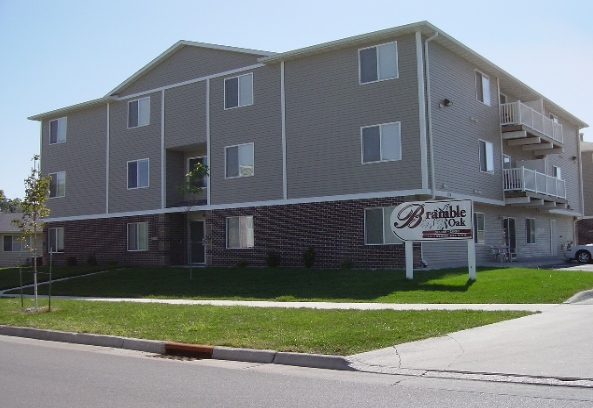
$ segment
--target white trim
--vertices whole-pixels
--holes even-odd
[[[394,122],[384,123],[373,125],[363,126],[360,128],[361,156],[361,163],[362,165],[379,163],[399,161],[403,159],[402,144],[401,126],[401,122],[398,121]],[[382,144],[383,126],[387,125],[397,125],[398,129],[399,139],[399,158],[391,159],[383,159],[383,149]],[[364,162],[364,147],[363,130],[369,128],[373,128],[378,126],[379,130],[380,142],[379,150],[380,156],[380,160],[376,161],[372,161]]]
[[[165,90],[162,90],[161,93],[161,130],[160,128],[161,136],[160,146],[161,152],[161,202],[161,208],[166,208],[166,163],[165,140]]]
[[[421,176],[422,188],[428,188],[428,167],[427,134],[426,130],[427,126],[426,117],[425,79],[423,56],[422,38],[421,32],[417,31],[415,34],[416,44],[417,66],[418,90],[419,112],[420,160]]]
[[[144,96],[146,97],[141,97],[136,99],[130,100],[128,100],[127,105],[128,108],[127,112],[126,121],[127,129],[134,129],[149,126],[151,121],[151,103],[150,96]],[[140,101],[147,99],[148,99],[149,112],[148,115],[148,122],[145,124],[139,124],[141,123],[140,116]],[[130,119],[130,104],[137,101],[138,102],[137,106],[138,110],[138,124],[139,125],[130,127],[129,125]]]
[[[49,145],[54,145],[64,143],[67,141],[67,116],[63,116],[58,118],[49,120],[48,122],[49,134]],[[64,129],[64,140],[61,141],[57,140],[58,141],[52,143],[51,140],[51,126],[52,122],[57,122],[58,124],[58,135],[55,137],[59,137],[60,130],[63,125]],[[61,121],[64,124],[60,125]]]
[[[110,161],[110,103],[107,103],[106,116],[106,174],[105,197],[105,213],[108,214],[109,212],[109,183]]]
[[[490,91],[490,77],[481,71],[477,69],[474,70],[475,73],[474,78],[475,86],[475,90],[476,100],[484,105],[489,106],[493,105],[492,104],[492,97]],[[482,94],[484,101],[481,101],[478,97],[478,93],[477,74],[480,74],[482,78]],[[488,100],[486,104],[486,96],[484,90],[484,78],[487,79],[488,83]]]
[[[226,78],[224,78],[223,91],[224,95],[223,98],[224,98],[223,102],[224,110],[229,110],[238,108],[248,106],[254,105],[254,77],[253,72],[240,75]],[[227,81],[237,78],[237,106],[226,107],[226,85]],[[241,77],[246,77],[251,75],[251,103],[247,104],[241,104]]]
[[[63,195],[48,196],[48,199],[51,200],[60,198],[64,198],[66,195],[66,171],[59,171],[57,172],[48,173],[48,177],[52,178],[52,175],[56,174],[56,187],[58,190],[57,192],[56,190],[56,194],[59,194],[59,178],[58,175],[63,174],[63,178],[64,190]],[[51,188],[50,190],[50,195],[51,193]],[[51,186],[51,181],[50,184]]]
[[[287,200],[287,156],[286,113],[286,105],[285,82],[285,62],[281,60],[280,68],[281,92],[280,96],[281,100],[281,136],[282,140],[283,180],[283,199]]]
[[[253,177],[255,174],[255,151],[254,142],[243,143],[234,145],[226,146],[224,148],[224,159],[225,179],[233,179],[247,177]],[[239,150],[240,146],[244,146],[247,145],[252,145],[252,154],[253,170],[253,174],[249,175],[241,175],[240,168],[240,163],[238,163],[239,168],[238,169],[238,175],[230,177],[227,174],[227,149],[237,147],[238,151],[238,158],[239,156]]]
[[[255,247],[255,232],[253,235],[253,246],[240,246],[241,240],[241,219],[245,218],[246,219],[251,218],[251,228],[254,233],[253,215],[238,215],[236,216],[229,216],[225,217],[225,249],[251,249]],[[239,246],[235,247],[229,247],[229,219],[238,217],[239,221],[239,228],[238,232],[239,236]]]
[[[211,146],[210,139],[211,135],[210,122],[210,79],[206,79],[206,129],[207,151],[207,155],[209,162],[211,155]],[[207,198],[207,205],[210,205],[211,201],[211,191],[210,184],[208,181]],[[211,168],[209,165],[208,170],[208,174],[209,172],[208,178],[211,179]]]
[[[397,41],[389,41],[384,43],[383,43],[361,48],[358,49],[358,69],[359,73],[358,77],[359,81],[359,85],[363,85],[375,83],[399,78],[399,54],[398,45]],[[380,66],[379,59],[380,61],[379,52],[379,47],[389,44],[395,44],[396,52],[396,56],[395,65],[396,75],[393,77],[385,78],[381,79],[379,75]],[[364,82],[361,81],[361,76],[362,72],[361,65],[360,52],[372,48],[376,48],[377,70],[377,80],[374,81]]]
[[[140,221],[138,222],[133,222],[127,223],[126,233],[126,246],[127,252],[145,252],[149,250],[149,244],[150,240],[149,235],[149,223],[146,221]],[[146,249],[129,249],[129,225],[135,225],[136,233],[136,246],[140,248],[140,243],[139,238],[140,236],[138,232],[139,226],[141,224],[146,224],[147,233],[146,238]]]
[[[494,175],[495,171],[494,170],[494,156],[493,143],[489,141],[482,139],[478,139],[479,145],[479,149],[478,153],[479,159],[479,171],[481,174],[485,174]],[[481,155],[480,142],[484,142],[486,147],[486,155],[485,159],[486,169],[488,166],[488,153],[487,148],[488,144],[491,146],[492,150],[492,170],[482,170],[481,165]]]
[[[525,244],[528,245],[535,245],[537,242],[536,226],[535,221],[536,223],[536,218],[532,217],[527,217],[526,215],[525,220],[525,237],[526,239]],[[528,223],[528,219],[533,221],[533,233],[534,237],[533,238],[533,242],[529,242],[530,236],[529,231],[527,227]]]
[[[135,190],[139,189],[148,188],[150,187],[150,159],[148,158],[141,158],[143,159],[130,160],[132,161],[127,161],[126,168],[126,178],[127,190]],[[129,163],[135,162],[137,163],[145,160],[148,162],[148,172],[147,176],[148,184],[145,186],[129,187]],[[138,164],[137,167],[137,177],[136,184],[140,184],[138,182],[138,175],[139,177],[138,168]]]
[[[50,247],[51,239],[50,237],[51,231],[56,231],[56,232],[60,230],[62,231],[62,241],[64,241],[65,236],[64,227],[50,227],[52,228],[48,228],[48,232],[47,247],[48,253],[64,253],[65,249],[65,242],[64,244],[64,248],[62,248],[61,252],[59,249],[55,250],[54,249]],[[56,239],[56,243],[59,244],[59,235],[57,232],[55,239]]]
[[[473,211],[473,215],[474,219],[472,220],[474,223],[475,230],[474,239],[475,244],[482,245],[486,243],[485,231],[486,233],[486,216],[484,212],[478,211]],[[478,236],[477,232],[481,230],[478,230],[478,228],[477,223],[475,222],[477,214],[481,214],[483,216],[484,224],[484,229],[482,230],[484,234],[484,242],[477,242],[478,238]]]

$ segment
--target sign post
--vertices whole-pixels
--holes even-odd
[[[473,239],[473,202],[469,200],[444,200],[442,201],[428,201],[406,202],[395,207],[390,217],[390,223],[392,231],[396,236],[405,242],[406,272],[406,279],[413,279],[413,260],[412,249],[414,241],[464,240],[468,240],[468,258],[469,280],[476,280],[475,265],[475,245]]]

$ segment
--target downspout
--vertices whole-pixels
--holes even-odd
[[[429,59],[428,48],[428,43],[437,37],[440,34],[436,31],[432,36],[427,39],[424,44],[424,51],[425,57],[424,61],[425,65],[426,85],[426,104],[427,116],[428,138],[428,145],[430,153],[429,157],[430,167],[431,199],[435,199],[436,195],[434,159],[432,124],[431,104],[430,81]]]

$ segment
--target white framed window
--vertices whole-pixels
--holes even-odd
[[[149,159],[142,159],[138,160],[132,161],[127,162],[127,169],[128,189],[144,188],[149,187]]]
[[[253,74],[249,73],[235,77],[225,79],[224,84],[224,89],[225,109],[230,109],[238,107],[253,105]]]
[[[534,244],[536,236],[535,231],[535,219],[531,218],[526,218],[526,243],[530,244]]]
[[[481,172],[493,174],[494,173],[494,169],[493,162],[494,164],[493,155],[493,144],[490,142],[482,140],[479,140],[479,167]]]
[[[26,252],[30,248],[31,238],[30,236],[26,236],[24,241],[21,239],[24,237],[17,235],[3,235],[3,252]]]
[[[149,125],[150,123],[150,97],[146,97],[135,100],[128,101],[128,128],[134,128]]]
[[[474,242],[480,244],[485,244],[485,213],[474,212]]]
[[[225,174],[226,178],[247,177],[254,176],[254,143],[247,143],[239,145],[225,147],[225,151],[226,169]]]
[[[550,112],[549,117],[553,122],[553,123],[558,124],[559,122],[559,120],[557,116],[552,113],[551,114]]]
[[[49,123],[49,144],[62,143],[66,141],[67,119],[66,116],[58,119],[52,120]]]
[[[64,228],[48,228],[48,253],[59,253],[64,252]]]
[[[475,71],[476,92],[476,96],[477,100],[489,106],[491,105],[490,86],[490,82],[489,77],[479,71]]]
[[[226,230],[227,236],[226,245],[227,249],[239,249],[252,248],[254,245],[254,237],[253,216],[235,216],[235,217],[226,217]]]
[[[50,181],[50,188],[49,197],[54,198],[65,197],[66,171],[60,171],[62,172],[49,173]]]
[[[364,127],[361,128],[361,149],[362,163],[372,163],[377,162],[401,160],[402,156],[401,141],[401,127],[400,122],[389,123]]]
[[[127,251],[148,251],[148,222],[137,222],[135,223],[127,223]]]
[[[387,43],[359,50],[359,76],[360,84],[364,84],[396,78],[398,77],[398,61],[397,42]]]
[[[557,166],[552,166],[552,175],[557,179],[562,179],[562,174],[561,167]]]
[[[187,163],[187,167],[186,172],[188,173],[194,169],[196,165],[200,163],[200,164],[207,165],[207,158],[202,156],[194,157],[188,158]],[[208,178],[207,176],[203,176],[198,180],[194,180],[191,187],[198,188],[207,188]]]
[[[503,169],[511,169],[512,164],[511,157],[510,155],[503,154]]]
[[[388,207],[370,208],[364,210],[364,235],[365,245],[390,245],[404,243],[391,231],[390,218],[391,214],[395,206]]]

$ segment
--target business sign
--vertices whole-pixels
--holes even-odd
[[[446,200],[444,201],[423,201],[402,203],[393,209],[390,218],[391,230],[396,236],[405,241],[463,240],[473,239],[473,223],[472,200]]]

